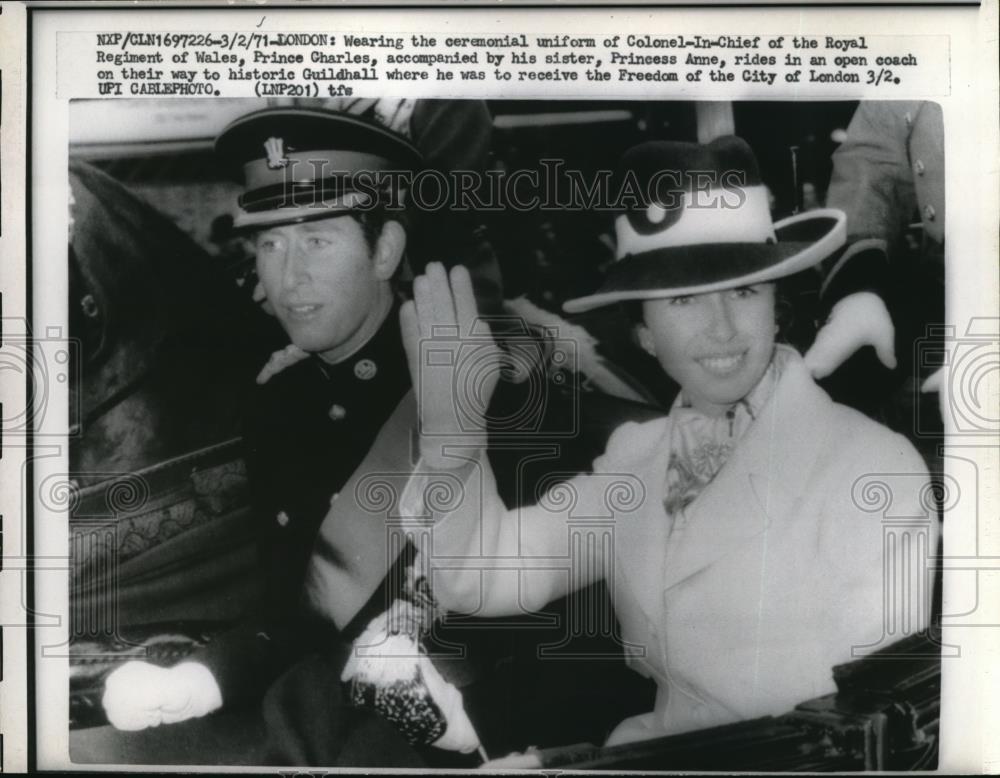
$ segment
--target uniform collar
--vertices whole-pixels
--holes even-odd
[[[340,381],[346,379],[367,382],[375,378],[388,367],[394,370],[401,361],[405,363],[399,320],[400,301],[396,300],[378,329],[369,340],[349,356],[334,364],[327,363],[315,354],[310,358],[327,380]]]

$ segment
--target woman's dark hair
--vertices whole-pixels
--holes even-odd
[[[644,325],[643,306],[643,301],[637,300],[629,300],[619,304],[622,311],[628,321],[635,327]]]
[[[792,346],[802,354],[811,345],[816,333],[816,316],[819,309],[819,293],[820,277],[815,268],[809,268],[798,273],[777,280],[775,294],[775,318],[779,329],[775,340]]]
[[[810,316],[805,313],[816,309],[818,293],[818,278],[812,269],[779,279],[775,283],[775,319],[778,326],[777,341],[791,345],[801,350],[810,342],[815,330],[815,324]],[[636,327],[644,324],[643,309],[643,301],[633,300],[620,303],[621,308],[628,321]]]

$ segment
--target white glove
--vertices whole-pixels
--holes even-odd
[[[932,374],[921,384],[921,393],[930,393],[937,392],[939,395],[939,411],[943,422],[947,416],[947,408],[949,399],[947,392],[947,377],[945,373],[945,368],[941,367]]]
[[[805,356],[805,361],[814,378],[820,379],[829,375],[860,348],[870,345],[874,347],[879,360],[889,369],[894,369],[897,364],[894,351],[894,328],[890,315],[883,302],[876,294],[869,292],[859,292],[847,296],[834,305],[828,320],[819,331],[814,343]]]
[[[421,655],[419,661],[422,674],[434,700],[441,710],[446,722],[446,729],[443,735],[431,745],[439,749],[469,753],[481,747],[478,736],[465,710],[461,692],[452,684],[444,680],[429,658]]]
[[[293,344],[289,344],[283,349],[273,352],[268,361],[256,377],[256,383],[262,385],[279,373],[294,364],[307,358],[309,354]]]
[[[106,678],[102,703],[110,723],[119,730],[135,731],[164,724],[170,724],[205,715],[221,707],[222,697],[217,682],[206,666],[193,662],[186,662],[171,668],[162,668],[142,661],[130,661],[115,670]]]
[[[543,767],[541,757],[538,750],[530,747],[524,752],[513,752],[503,757],[486,761],[480,768],[487,770],[534,770]]]
[[[413,291],[414,299],[403,304],[400,310],[400,325],[413,385],[419,387],[420,451],[424,464],[436,470],[453,470],[462,463],[447,450],[453,445],[486,447],[487,407],[499,380],[501,353],[484,321],[479,317],[471,279],[467,268],[459,264],[448,272],[440,262],[429,262],[424,273],[414,279]],[[455,337],[442,339],[435,334],[445,328],[455,333]],[[433,347],[429,352],[426,346],[433,341]]]
[[[430,744],[439,749],[469,753],[482,748],[479,739],[465,711],[461,692],[452,684],[445,680],[411,635],[401,633],[389,634],[390,613],[387,611],[373,619],[358,638],[341,674],[341,681],[370,684],[383,691],[383,700],[393,696],[393,689],[399,681],[405,682],[399,701],[387,710],[376,707],[377,711],[398,727],[401,719],[408,715],[405,694],[414,691],[414,681],[421,677],[427,693],[440,710],[444,720],[445,730],[441,736]],[[396,600],[394,606],[401,609],[412,608],[411,604]]]

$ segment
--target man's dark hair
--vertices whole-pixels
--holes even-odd
[[[376,206],[370,209],[353,212],[351,215],[360,226],[369,251],[373,251],[385,225],[390,221],[398,221],[403,228],[407,232],[409,225],[405,210],[394,210],[390,211],[380,206]]]
[[[380,205],[376,205],[369,209],[354,212],[350,215],[360,226],[369,254],[373,253],[384,228],[389,221],[397,221],[407,234],[407,250],[398,264],[391,280],[394,289],[398,289],[398,285],[404,273],[404,268],[407,264],[407,253],[410,248],[411,237],[409,233],[411,225],[405,209],[387,209]]]

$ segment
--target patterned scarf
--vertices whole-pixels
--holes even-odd
[[[708,416],[687,405],[682,396],[678,397],[669,415],[672,425],[670,440],[670,455],[667,470],[667,493],[663,504],[670,516],[683,511],[716,476],[728,459],[736,445],[770,397],[788,359],[788,353],[777,348],[762,378],[750,393],[721,416]]]

